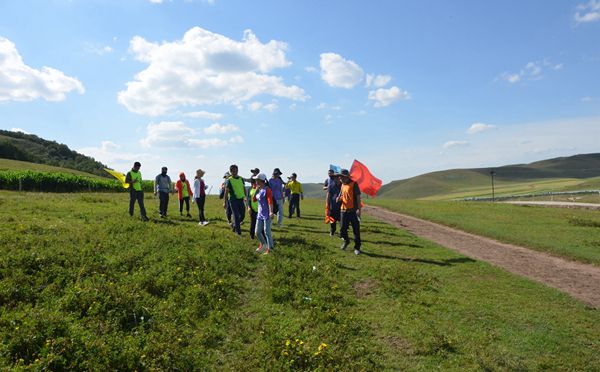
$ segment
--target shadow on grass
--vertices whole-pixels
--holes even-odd
[[[309,216],[305,215],[304,214],[301,218],[293,217],[290,219],[290,218],[286,216],[285,220],[298,220],[300,221],[304,220],[319,221],[324,220],[324,217],[318,217],[310,215]]]
[[[424,246],[422,245],[410,243],[394,242],[387,241],[381,240],[375,241],[377,240],[362,240],[363,243],[367,243],[379,245],[385,245],[395,247],[401,247],[420,248],[424,248]]]
[[[324,248],[319,245],[314,243],[310,243],[302,237],[294,236],[285,236],[277,238],[278,246],[286,246],[299,245],[303,247],[303,249],[314,250],[320,250]]]
[[[415,262],[429,264],[439,266],[451,266],[455,264],[464,263],[471,263],[476,261],[470,258],[466,257],[457,258],[438,261],[425,259],[400,257],[388,255],[379,254],[375,253],[362,251],[362,255],[374,258],[386,259],[395,260],[399,260],[405,262]]]

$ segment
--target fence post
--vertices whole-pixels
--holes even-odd
[[[19,191],[22,191],[22,178],[19,178]]]

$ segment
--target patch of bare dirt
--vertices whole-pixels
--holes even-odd
[[[358,298],[363,298],[368,296],[374,292],[377,286],[376,282],[374,280],[370,279],[365,279],[355,283],[353,286],[354,289]]]
[[[571,261],[522,247],[503,243],[490,239],[410,216],[389,211],[381,208],[366,205],[363,210],[369,215],[391,224],[397,227],[405,229],[416,235],[456,251],[466,256],[491,263],[515,274],[529,278],[560,290],[596,308],[600,308],[600,267]]]

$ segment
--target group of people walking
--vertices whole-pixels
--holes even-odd
[[[284,209],[285,199],[289,201],[288,218],[293,218],[294,212],[297,218],[301,218],[300,201],[304,199],[302,185],[297,179],[296,173],[292,173],[286,183],[281,179],[282,173],[277,167],[269,178],[257,168],[251,170],[251,178],[240,177],[238,166],[234,164],[229,167],[229,171],[225,173],[218,195],[223,201],[223,206],[227,220],[233,232],[238,235],[242,234],[241,226],[245,219],[247,209],[250,220],[249,232],[252,239],[257,238],[260,242],[257,252],[266,254],[271,252],[275,245],[272,234],[272,226],[275,219],[278,227],[283,226]],[[349,225],[353,228],[355,247],[355,254],[360,254],[360,210],[361,206],[360,191],[357,184],[351,180],[348,170],[343,170],[338,174],[330,170],[329,177],[324,184],[324,188],[327,192],[326,201],[326,222],[330,224],[330,235],[335,236],[338,221],[340,221],[340,236],[343,241],[341,248],[346,249],[350,243],[348,233]],[[170,195],[177,192],[180,216],[183,216],[183,209],[185,204],[186,217],[191,218],[190,209],[190,200],[198,206],[199,226],[205,226],[209,223],[204,214],[207,186],[202,178],[205,173],[202,169],[197,169],[192,188],[183,171],[179,175],[179,179],[173,184],[166,167],[162,167],[161,172],[155,178],[153,187],[154,195],[159,197],[159,213],[161,218],[166,218]],[[131,171],[127,173],[125,181],[130,185],[130,195],[129,214],[133,216],[135,203],[138,203],[142,220],[148,221],[144,203],[140,162],[135,162]],[[251,185],[246,188],[246,182]]]

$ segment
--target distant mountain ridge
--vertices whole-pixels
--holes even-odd
[[[103,169],[105,165],[88,156],[80,154],[72,150],[67,146],[56,142],[43,139],[35,135],[3,130],[0,130],[0,158],[23,161],[72,169],[105,177],[111,177]]]
[[[486,187],[490,184],[490,171],[494,171],[495,182],[499,185],[521,182],[550,179],[587,179],[600,176],[600,152],[591,154],[583,154],[566,157],[561,157],[533,162],[528,164],[519,164],[496,167],[465,169],[456,169],[433,172],[402,180],[394,181],[383,186],[379,191],[378,196],[384,198],[394,198],[415,199],[455,193],[465,190]]]

